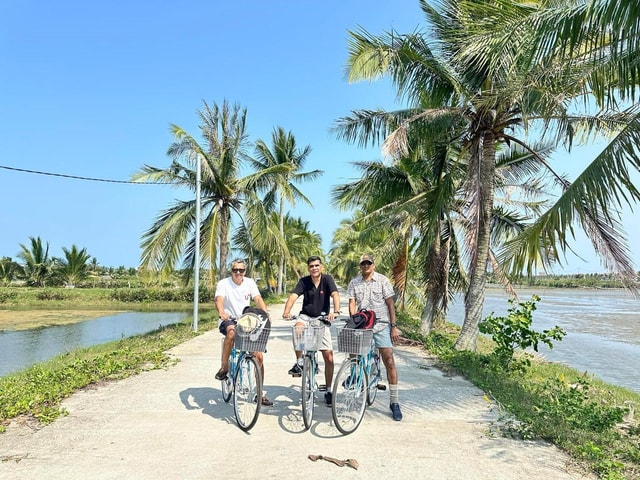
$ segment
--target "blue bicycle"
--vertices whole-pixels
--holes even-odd
[[[365,407],[374,404],[378,389],[385,390],[386,386],[379,383],[381,377],[380,366],[380,358],[374,343],[372,330],[343,328],[338,333],[338,350],[349,354],[340,367],[333,384],[333,393],[332,414],[334,422],[339,431],[346,435],[356,431],[364,416]]]
[[[294,325],[292,328],[292,337],[294,349],[302,352],[301,399],[302,412],[305,429],[310,429],[315,405],[315,395],[318,390],[318,385],[316,381],[316,375],[318,371],[318,367],[317,352],[322,346],[324,336],[325,326],[331,326],[327,316],[323,314],[320,318],[310,320],[304,325]],[[292,320],[296,320],[300,317],[293,317]]]
[[[254,352],[265,352],[267,342],[270,332],[270,322],[261,323],[259,317],[253,314],[246,314],[239,318],[235,330],[234,346],[231,350],[227,377],[221,383],[223,400],[228,403],[232,396],[235,416],[239,427],[245,431],[250,430],[256,423],[260,412],[263,380],[259,364]]]

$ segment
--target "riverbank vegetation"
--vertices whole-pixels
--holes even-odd
[[[480,323],[481,332],[490,336],[480,336],[477,352],[456,350],[455,343],[460,327],[442,323],[426,337],[420,333],[420,322],[400,313],[398,322],[407,337],[417,340],[431,353],[437,356],[442,367],[461,374],[485,392],[488,400],[494,401],[501,410],[501,421],[491,433],[525,439],[541,439],[557,445],[578,462],[607,480],[640,479],[640,422],[634,412],[640,405],[640,395],[627,389],[608,384],[591,375],[560,364],[550,362],[526,352],[537,349],[538,343],[544,343],[551,347],[565,335],[558,327],[541,333],[531,329],[535,298],[530,302],[524,302],[510,308],[508,316],[499,318],[489,316]]]

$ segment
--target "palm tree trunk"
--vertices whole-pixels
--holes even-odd
[[[465,297],[465,319],[459,336],[454,346],[458,350],[468,350],[475,351],[477,346],[477,340],[479,333],[478,326],[481,320],[485,295],[486,271],[489,258],[492,207],[493,209],[495,170],[496,140],[493,132],[487,131],[483,139],[483,147],[479,151],[478,160],[479,164],[478,175],[478,206],[476,236],[476,249],[471,260],[469,285]]]
[[[436,235],[428,254],[428,258],[427,262],[429,271],[426,292],[425,291],[426,300],[421,319],[420,332],[427,336],[432,330],[437,320],[441,320],[446,312],[448,301],[448,292],[450,260],[449,254],[450,250],[450,241],[446,241],[442,246],[440,242],[442,228],[442,224],[439,222],[436,229]]]
[[[219,260],[218,280],[227,277],[227,269],[229,246],[229,235],[230,213],[227,209],[223,209],[220,213],[220,235],[219,239],[220,243]]]

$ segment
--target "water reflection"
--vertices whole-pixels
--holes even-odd
[[[114,315],[101,317],[91,320],[71,324],[28,330],[0,332],[0,376],[16,372],[34,364],[48,360],[59,354],[68,352],[77,348],[96,345],[148,332],[164,326],[177,323],[186,318],[188,314],[183,312],[127,312]]]
[[[640,364],[640,300],[629,293],[622,290],[537,289],[539,290],[518,290],[519,301],[528,301],[534,293],[541,297],[533,316],[533,329],[540,331],[558,325],[568,333],[561,342],[556,342],[554,349],[549,349],[545,344],[539,347],[541,355],[550,360],[563,363],[581,371],[587,371],[609,383],[626,387],[640,393],[640,376],[637,371]],[[502,291],[488,290],[483,311],[483,318],[492,313],[499,316],[505,316],[509,307],[506,294]],[[457,298],[455,303],[451,306],[448,317],[451,322],[461,325],[464,319],[464,307],[462,298]]]

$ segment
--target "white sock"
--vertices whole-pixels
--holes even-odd
[[[391,384],[389,385],[390,391],[390,404],[396,403],[400,403],[398,401],[398,385],[396,384]]]

